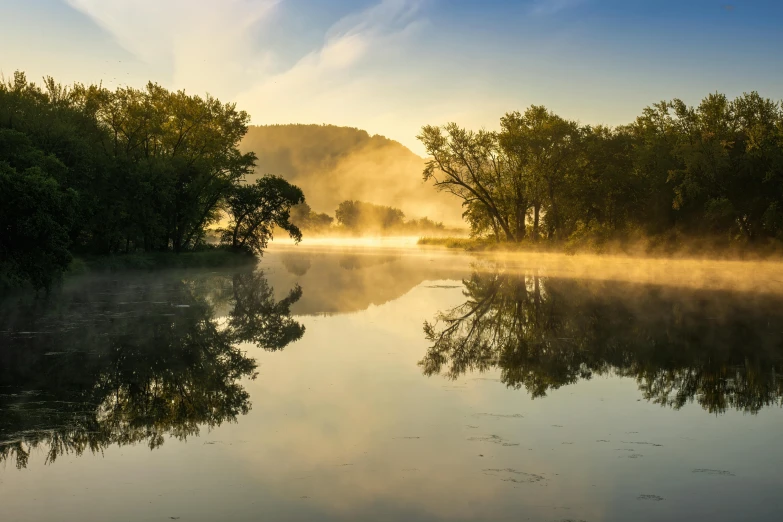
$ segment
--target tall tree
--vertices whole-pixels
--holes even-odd
[[[260,255],[266,247],[269,240],[273,238],[274,226],[285,230],[297,242],[301,240],[302,234],[298,227],[290,222],[290,212],[292,207],[304,202],[304,196],[301,189],[276,176],[266,175],[252,184],[235,186],[226,203],[230,218],[229,227],[223,230],[222,241],[233,248],[245,250]]]
[[[484,131],[474,132],[461,128],[455,123],[449,123],[443,127],[431,126],[423,127],[418,139],[422,142],[430,158],[426,163],[423,176],[425,181],[434,180],[434,184],[437,189],[451,193],[462,199],[466,210],[479,207],[490,217],[508,240],[513,241],[520,239],[513,221],[514,212],[509,212],[507,185],[508,172],[498,142],[496,133]]]
[[[513,191],[514,197],[521,202],[518,210],[523,218],[522,203],[529,201],[533,209],[533,238],[537,239],[539,235],[539,226],[542,210],[546,213],[548,236],[552,239],[559,231],[562,224],[562,211],[561,193],[566,182],[566,177],[574,171],[579,151],[579,141],[581,137],[581,129],[575,122],[567,121],[549,111],[544,107],[534,105],[527,109],[524,114],[517,112],[507,113],[501,120],[501,131],[499,135],[499,142],[509,165],[514,174],[510,177],[513,181],[509,191]]]

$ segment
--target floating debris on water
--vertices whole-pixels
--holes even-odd
[[[642,494],[644,495],[640,495],[636,498],[639,500],[649,500],[658,502],[659,501],[663,501],[664,499],[663,497],[656,495]]]
[[[494,468],[481,470],[486,474],[494,473],[492,474],[503,473],[515,476],[501,479],[505,482],[524,483],[532,483],[544,481],[547,479],[541,475],[518,471],[518,470],[511,468],[500,469]]]
[[[471,437],[466,440],[470,441],[487,442],[504,446],[519,446],[519,443],[514,443],[508,442],[499,436],[495,434],[483,437]]]
[[[657,447],[663,447],[663,445],[655,443],[647,442],[639,442],[621,441],[621,443],[626,444],[647,445]]]
[[[723,470],[709,469],[699,468],[692,471],[694,473],[698,473],[710,475],[721,476],[736,476],[735,474],[729,471]]]

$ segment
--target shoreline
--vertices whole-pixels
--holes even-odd
[[[593,242],[573,242],[565,241],[555,242],[541,241],[536,243],[526,240],[519,243],[497,242],[491,239],[462,238],[458,237],[420,237],[417,246],[441,247],[450,250],[458,250],[471,253],[524,254],[540,254],[583,255],[602,257],[621,257],[631,259],[687,260],[704,261],[756,261],[783,262],[783,244],[777,241],[754,245],[733,243],[727,246],[710,239],[691,239],[649,238],[625,241],[612,240],[599,243]]]
[[[220,267],[243,266],[258,263],[259,257],[243,252],[219,248],[177,253],[171,252],[152,252],[99,256],[74,256],[63,277],[93,273],[127,271],[148,271],[171,268],[175,269],[188,268],[215,268]]]

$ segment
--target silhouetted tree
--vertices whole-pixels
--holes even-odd
[[[227,207],[231,220],[228,228],[223,231],[222,241],[236,249],[243,249],[260,255],[266,247],[269,240],[273,237],[274,227],[278,227],[288,232],[298,243],[302,239],[302,234],[298,227],[290,222],[290,211],[293,206],[304,202],[304,196],[301,189],[276,176],[264,176],[252,184],[235,186],[228,198]]]
[[[538,238],[543,224],[548,240],[578,239],[589,236],[621,238],[635,230],[654,235],[679,234],[720,239],[724,244],[738,240],[753,242],[783,238],[783,106],[752,92],[731,100],[720,94],[710,95],[694,108],[677,99],[647,107],[634,123],[616,128],[581,126],[534,105],[523,113],[511,112],[501,118],[499,132],[472,132],[452,123],[442,127],[424,126],[419,137],[430,156],[424,171],[425,180],[434,179],[436,187],[462,198],[466,218],[475,236],[490,235],[509,241],[519,241],[526,237]]]
[[[240,200],[244,214],[237,226],[236,246],[258,253],[265,245],[271,226],[286,226],[288,207],[303,201],[302,192],[279,179],[245,188],[243,179],[254,170],[255,154],[239,152],[237,145],[246,132],[249,115],[211,97],[190,96],[183,91],[172,92],[150,82],[144,89],[122,88],[111,91],[97,85],[64,87],[48,77],[40,87],[28,81],[24,74],[16,73],[11,81],[0,82],[0,198],[4,204],[0,214],[0,280],[28,282],[37,287],[47,287],[65,269],[72,254],[114,254],[141,251],[183,251],[197,248],[204,242],[207,228],[217,223],[226,207]],[[299,238],[296,227],[286,229]]]

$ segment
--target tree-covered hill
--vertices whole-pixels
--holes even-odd
[[[452,225],[462,223],[460,203],[444,194],[437,193],[421,179],[425,161],[400,143],[378,135],[370,136],[366,131],[354,128],[329,125],[291,125],[250,126],[239,147],[243,153],[252,152],[258,157],[255,174],[273,173],[302,188],[313,211],[331,213],[344,200],[360,200],[402,209],[408,217],[426,217]]]

